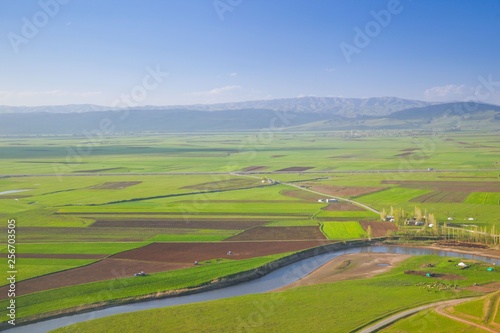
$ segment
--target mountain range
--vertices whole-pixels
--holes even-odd
[[[0,106],[0,135],[33,135],[62,134],[85,135],[85,133],[155,133],[225,131],[251,131],[267,129],[304,130],[351,130],[384,129],[461,130],[477,129],[486,130],[500,130],[500,106],[475,102],[434,103],[390,97],[370,98],[363,99],[359,98],[302,97],[297,98],[203,105],[175,106],[148,106],[133,108],[113,108],[86,104],[82,105],[26,107],[16,107]]]

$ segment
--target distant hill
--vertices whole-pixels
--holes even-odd
[[[317,113],[335,115],[346,117],[357,117],[365,115],[371,115],[376,116],[387,115],[392,113],[410,108],[415,108],[434,104],[428,102],[404,99],[393,97],[358,98],[320,97],[301,97],[296,98],[279,99],[217,104],[198,105],[194,105],[187,107],[192,110],[210,111],[249,109],[263,109],[294,112],[301,113]],[[180,109],[180,106],[175,107]]]
[[[78,113],[42,113],[0,114],[0,135],[57,134],[83,134],[93,132],[136,133],[159,132],[239,131],[256,130],[268,128],[276,129],[284,127],[297,126],[324,119],[321,115],[294,113],[280,113],[270,110],[240,110],[213,112],[186,110],[131,110],[129,111],[109,111]]]
[[[398,119],[413,119],[424,118],[428,119],[449,116],[463,116],[485,112],[490,111],[500,112],[500,106],[482,103],[472,102],[456,102],[454,103],[447,103],[415,108],[411,108],[390,114],[389,118]]]
[[[251,101],[245,102],[231,103],[176,106],[146,106],[138,108],[131,108],[138,110],[178,110],[180,109],[198,111],[215,111],[248,110],[250,109],[282,111],[302,113],[318,113],[336,115],[347,117],[357,117],[365,115],[380,116],[403,110],[410,108],[417,108],[433,104],[421,101],[402,99],[394,97],[358,98],[316,97],[303,97],[295,98]],[[120,108],[85,104],[81,105],[48,106],[26,107],[20,107],[0,106],[0,114],[5,113],[28,113],[39,112],[62,113],[76,113],[98,111],[103,111],[120,110]]]
[[[116,133],[159,133],[231,131],[282,130],[321,130],[408,129],[457,130],[465,129],[500,130],[500,106],[478,103],[448,103],[407,109],[396,112],[379,111],[387,115],[348,117],[331,112],[308,112],[292,111],[288,112],[265,109],[243,109],[212,112],[184,109],[138,110],[101,111],[61,113],[43,112],[13,113],[0,114],[0,135],[33,135],[56,134],[94,135],[105,132]]]

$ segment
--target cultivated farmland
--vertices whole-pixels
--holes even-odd
[[[215,279],[259,266],[290,253],[327,243],[368,237],[369,227],[373,237],[382,237],[397,230],[391,222],[381,222],[378,214],[341,199],[352,199],[378,210],[402,207],[411,212],[416,204],[434,213],[440,222],[452,216],[456,222],[473,217],[475,224],[482,226],[500,225],[498,173],[488,169],[497,159],[483,147],[469,159],[459,143],[472,138],[434,139],[442,141],[434,153],[405,169],[408,157],[421,151],[416,148],[428,139],[404,134],[396,140],[384,136],[351,138],[329,133],[276,133],[271,143],[239,149],[242,143],[258,134],[215,134],[170,135],[135,137],[111,137],[99,147],[88,147],[91,152],[77,161],[67,160],[67,148],[82,144],[80,138],[60,137],[22,138],[18,140],[0,139],[2,170],[0,177],[0,218],[16,219],[19,263],[24,269],[19,275],[19,318],[62,311],[68,308],[107,302],[209,283]],[[100,293],[111,284],[121,286],[103,300]],[[453,171],[427,172],[428,166],[458,169]],[[146,279],[135,279],[133,275],[141,270],[149,273]],[[492,138],[478,134],[473,138],[478,143]],[[337,196],[340,202],[317,202]],[[4,244],[0,247],[3,258],[8,254]],[[464,164],[463,160],[473,160],[474,164]]]

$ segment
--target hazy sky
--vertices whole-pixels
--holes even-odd
[[[210,103],[306,96],[366,97],[388,96],[437,101],[476,99],[500,105],[500,0],[465,1],[461,0],[385,0],[379,1],[341,0],[63,0],[1,0],[0,5],[0,105],[36,105],[86,103],[105,105],[153,105]]]

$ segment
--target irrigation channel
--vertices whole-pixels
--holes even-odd
[[[80,314],[70,315],[13,328],[3,331],[10,333],[42,333],[73,324],[113,315],[134,312],[144,310],[215,300],[250,294],[264,293],[287,285],[304,277],[333,259],[344,254],[363,253],[386,253],[416,255],[437,255],[445,257],[454,257],[484,261],[500,266],[500,259],[456,252],[423,248],[414,248],[398,246],[363,246],[330,252],[307,258],[277,269],[266,275],[257,279],[220,289],[194,294],[117,306]]]

